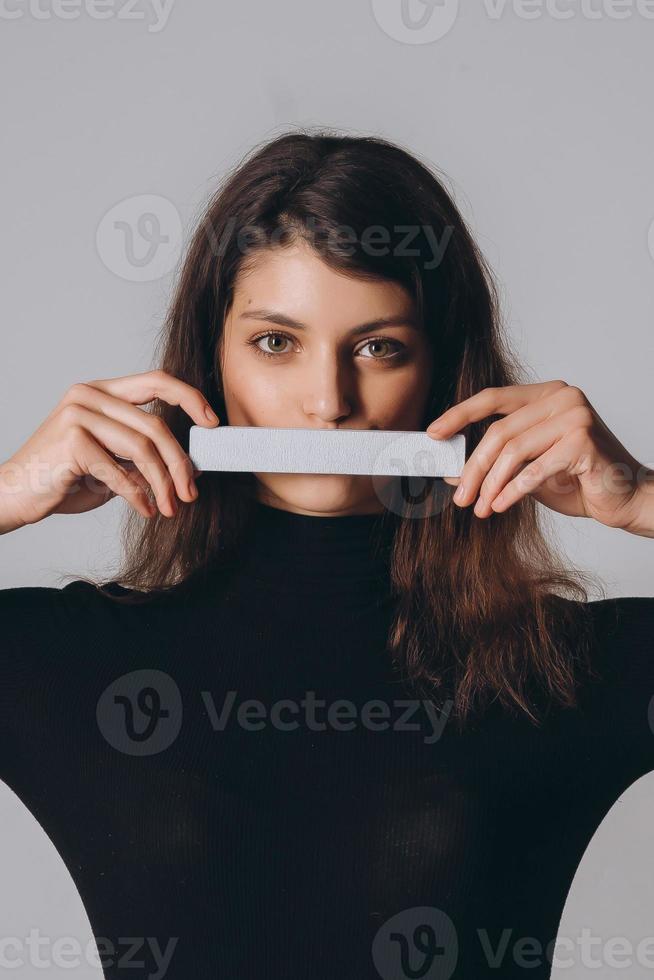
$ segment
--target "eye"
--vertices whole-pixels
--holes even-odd
[[[279,357],[290,352],[290,349],[283,349],[285,343],[293,344],[295,338],[277,331],[269,331],[253,338],[247,342],[259,354],[266,357]],[[399,342],[387,337],[370,338],[359,348],[358,353],[367,348],[375,349],[376,352],[368,355],[363,355],[365,359],[384,361],[388,361],[403,354],[405,350],[405,346]],[[266,350],[259,344],[264,341],[268,349]],[[394,349],[392,353],[385,353],[389,348]]]
[[[274,340],[289,341],[291,344],[294,339],[285,334],[270,331],[253,338],[248,343],[254,348],[257,353],[267,357],[275,357],[289,352],[286,350],[280,350],[279,348],[271,350],[265,350],[259,346],[259,342],[263,340],[268,341]]]
[[[390,346],[396,348],[395,352],[389,355],[388,354],[379,356],[376,354],[365,356],[369,359],[386,360],[399,355],[404,351],[404,345],[399,342],[386,337],[379,337],[373,338],[367,341],[360,350],[362,350],[366,347],[371,347],[375,346],[384,348]]]

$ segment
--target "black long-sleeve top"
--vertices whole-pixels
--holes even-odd
[[[378,514],[313,518],[259,504],[236,567],[204,575],[194,585],[146,605],[117,606],[80,579],[62,588],[25,587],[0,590],[0,776],[35,815],[61,854],[85,906],[107,977],[252,980],[406,978],[549,977],[554,939],[568,891],[586,846],[612,804],[638,777],[654,769],[651,699],[654,692],[654,598],[633,597],[590,602],[596,636],[594,654],[604,679],[581,690],[579,708],[551,711],[542,726],[495,711],[463,733],[403,701],[383,650],[393,607],[388,582],[391,523],[382,524]]]

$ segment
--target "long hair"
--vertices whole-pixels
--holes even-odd
[[[445,409],[483,389],[527,382],[502,333],[498,284],[441,179],[414,155],[382,138],[302,129],[288,132],[257,147],[229,173],[209,202],[192,235],[156,349],[157,367],[200,389],[225,425],[226,411],[221,389],[220,342],[237,277],[260,248],[284,248],[304,239],[332,269],[360,278],[399,283],[411,294],[435,358],[432,386],[423,428]],[[411,492],[406,478],[395,478],[391,506],[398,518],[392,544],[390,574],[396,600],[387,649],[399,674],[419,693],[448,704],[461,728],[489,704],[526,715],[537,726],[550,706],[575,707],[581,673],[593,674],[586,586],[595,577],[566,567],[558,551],[547,540],[532,496],[526,496],[504,512],[482,520],[451,502],[452,488],[441,479],[420,477],[421,492]],[[129,507],[123,531],[123,566],[111,583],[92,583],[113,602],[145,602],[188,586],[204,573],[238,561],[239,542],[251,515],[254,475],[206,472],[199,477],[200,496],[191,504],[180,501],[177,516],[145,518]],[[192,421],[182,409],[158,400],[153,408],[184,447]],[[461,429],[471,451],[497,415]]]

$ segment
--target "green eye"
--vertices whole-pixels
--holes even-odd
[[[374,346],[385,348],[392,347],[396,348],[395,352],[389,355],[388,354],[379,356],[375,355],[364,355],[368,359],[387,360],[398,355],[402,352],[403,346],[402,344],[389,338],[380,337],[378,338],[373,338],[365,343],[365,345],[360,349],[362,350],[368,347],[372,348]]]
[[[248,343],[259,354],[266,357],[278,357],[290,352],[288,349],[283,349],[284,341],[293,344],[293,338],[283,333],[275,331],[269,331],[251,339]],[[404,353],[405,349],[404,345],[399,342],[387,337],[380,337],[367,340],[357,351],[357,355],[366,348],[375,349],[375,353],[362,356],[366,359],[388,361]],[[260,346],[261,341],[266,341],[267,350]],[[390,347],[393,353],[386,353]]]
[[[285,350],[281,350],[277,347],[270,350],[265,350],[259,346],[259,342],[264,340],[268,342],[273,341],[287,341],[292,342],[293,339],[284,334],[273,332],[269,332],[253,339],[249,342],[253,345],[256,351],[264,356],[273,357],[289,352]]]

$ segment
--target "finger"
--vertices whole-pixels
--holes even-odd
[[[145,478],[135,465],[132,460],[122,457],[117,460],[118,464],[138,486],[140,486],[146,493],[149,496],[151,492],[151,487]]]
[[[114,378],[89,381],[86,384],[136,405],[146,404],[157,398],[171,405],[180,406],[193,420],[196,424],[206,426],[216,424],[219,420],[205,396],[195,387],[162,370],[154,370],[147,372]],[[211,417],[207,416],[207,411],[211,413]]]
[[[486,388],[446,410],[426,428],[427,433],[436,436],[440,439],[453,435],[466,425],[483,419],[491,415],[507,415],[523,406],[567,385],[561,381],[549,381],[540,383]]]
[[[193,463],[162,418],[133,405],[119,398],[86,384],[76,384],[70,388],[65,400],[67,404],[80,404],[93,411],[114,419],[150,438],[156,447],[173,480],[177,494],[182,499],[190,501],[198,496],[193,480]]]
[[[578,426],[578,411],[573,409],[530,428],[516,439],[511,440],[489,472],[481,487],[479,500],[474,512],[480,516],[484,512],[492,512],[492,503],[521,468],[526,461],[535,461],[551,449],[558,445],[558,469],[554,472],[567,471],[575,462],[579,455],[580,441],[575,442],[575,457],[571,457],[567,442],[563,442],[564,438],[574,432]],[[538,468],[533,465],[530,474],[538,473]]]
[[[506,484],[502,491],[490,504],[493,511],[503,512],[523,497],[534,492],[552,476],[569,469],[562,457],[562,444],[558,442],[552,447],[523,469],[516,477]]]
[[[159,508],[164,515],[173,517],[177,510],[173,481],[155,446],[148,437],[118,421],[93,411],[76,403],[66,406],[59,417],[68,426],[78,426],[86,434],[90,433],[105,449],[127,457],[133,461],[151,486]]]
[[[156,509],[149,499],[147,489],[136,482],[137,474],[128,474],[99,444],[89,437],[83,455],[83,463],[85,471],[101,484],[109,488],[112,493],[121,497],[139,513],[146,517],[151,518],[156,513]]]
[[[478,444],[465,462],[460,479],[464,487],[462,495],[454,498],[456,503],[464,505],[476,499],[481,490],[482,481],[486,481],[496,462],[510,440],[515,440],[538,423],[551,417],[551,403],[549,399],[541,399],[520,408],[503,418],[491,424]],[[486,489],[489,494],[492,486],[486,485]],[[500,476],[496,468],[495,479]]]

